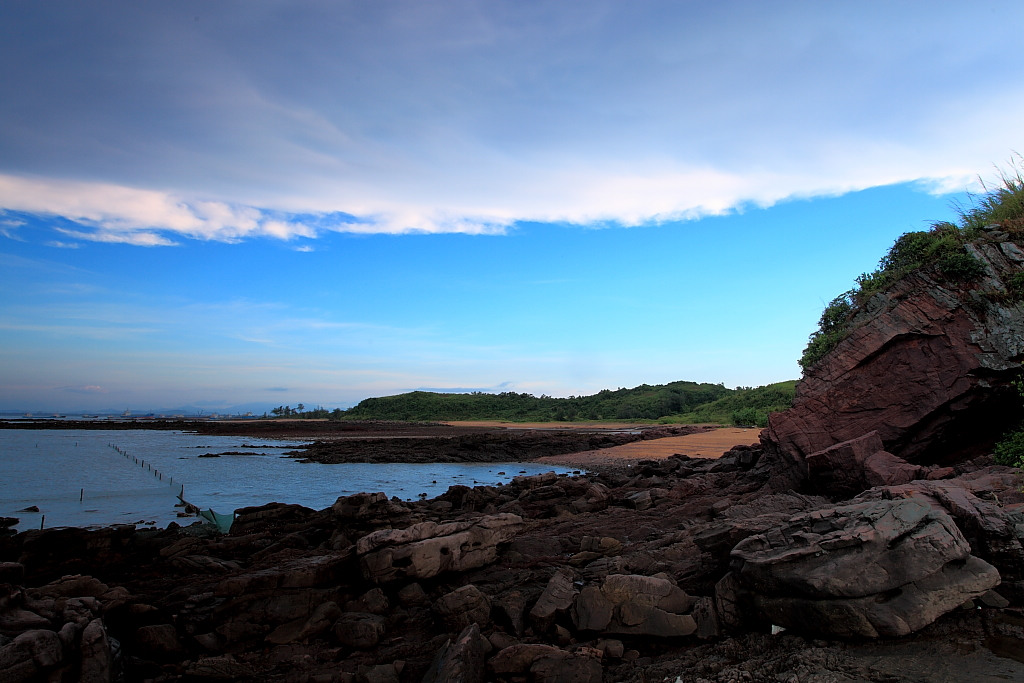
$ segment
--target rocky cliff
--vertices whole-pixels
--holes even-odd
[[[778,486],[801,485],[807,477],[807,456],[876,430],[885,450],[915,464],[952,464],[985,452],[1020,415],[1020,401],[1010,383],[1018,376],[1024,354],[1024,301],[1015,293],[1024,264],[1021,239],[991,225],[965,248],[982,266],[983,275],[968,282],[949,281],[931,268],[914,272],[863,302],[846,323],[847,334],[830,353],[805,371],[791,410],[773,415],[761,439],[783,466]]]

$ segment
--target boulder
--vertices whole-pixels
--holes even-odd
[[[375,647],[385,633],[386,621],[382,616],[366,613],[344,613],[333,625],[333,632],[338,641],[343,645],[359,650],[367,650]]]
[[[729,601],[751,604],[763,618],[781,626],[841,636],[902,636],[924,626],[973,597],[977,597],[999,583],[998,571],[986,562],[970,555],[969,545],[948,515],[919,500],[906,499],[894,501],[874,501],[824,509],[794,516],[789,523],[741,541],[732,552],[732,570],[737,590]]]
[[[397,594],[398,599],[401,604],[407,606],[414,606],[423,605],[429,603],[429,598],[420,584],[414,581],[400,589]]]
[[[856,500],[896,500],[910,498],[928,503],[935,509],[949,514],[972,548],[972,552],[992,565],[999,571],[1002,581],[1000,591],[1015,602],[1024,602],[1024,498],[1020,485],[1020,475],[1015,469],[993,465],[952,479],[937,481],[916,481],[912,484],[874,488],[861,494]]]
[[[408,508],[389,499],[385,493],[381,492],[374,493],[360,493],[338,498],[331,508],[331,512],[338,518],[345,521],[372,522],[384,521],[408,516],[409,512]]]
[[[13,637],[27,630],[36,629],[47,629],[51,628],[50,620],[32,611],[18,608],[12,608],[0,612],[0,634]]]
[[[659,577],[617,574],[607,576],[600,588],[593,586],[586,587],[580,592],[573,609],[573,618],[577,628],[582,631],[596,631],[609,634],[640,635],[669,638],[690,635],[696,631],[697,624],[689,613],[695,601],[669,580]]]
[[[535,661],[544,658],[558,658],[568,656],[566,652],[557,647],[544,644],[516,644],[500,650],[488,663],[490,670],[499,677],[505,677],[517,675],[528,672]]]
[[[530,668],[531,680],[537,683],[603,683],[603,669],[600,662],[600,650],[597,657],[584,653],[567,653],[557,656],[547,656],[539,658],[532,663]]]
[[[877,430],[835,445],[807,456],[808,480],[812,488],[839,497],[849,497],[874,486],[903,484],[918,479],[924,479],[929,472],[928,468],[912,464],[886,451]]]
[[[963,562],[951,562],[934,574],[886,593],[857,598],[823,600],[755,595],[753,603],[766,618],[775,623],[791,628],[843,637],[904,636],[927,626],[944,614],[983,594],[999,580],[994,567],[971,555]]]
[[[161,661],[182,657],[185,653],[174,626],[170,624],[157,624],[140,627],[135,634],[135,644],[146,657]]]
[[[4,680],[17,681],[31,681],[41,679],[45,680],[45,672],[55,669],[65,660],[62,646],[58,633],[45,629],[32,629],[24,632],[0,648],[0,672],[3,672]]]
[[[307,523],[316,512],[301,505],[274,502],[269,504],[241,508],[235,511],[234,518],[230,528],[231,534],[236,536],[267,531],[273,531],[285,525]]]
[[[79,683],[110,683],[113,679],[113,654],[111,650],[111,644],[102,621],[97,619],[89,623],[82,631],[80,645],[81,658]]]
[[[443,523],[423,522],[401,529],[385,529],[373,532],[359,539],[355,545],[364,577],[376,583],[382,583],[401,578],[429,578],[446,571],[464,571],[489,564],[496,559],[498,546],[511,541],[524,524],[522,518],[514,514],[500,513],[473,520]]]
[[[431,667],[423,679],[423,683],[480,683],[484,680],[486,655],[491,645],[481,634],[478,625],[474,623],[466,627],[454,641],[448,641],[438,652]]]
[[[390,606],[387,597],[380,588],[373,588],[354,600],[345,603],[345,611],[362,612],[366,612],[383,615],[387,613]]]
[[[519,589],[514,589],[497,596],[493,601],[493,606],[496,619],[500,620],[502,626],[517,636],[522,635],[524,630],[524,616],[526,611],[527,601],[526,597]]]
[[[22,584],[25,576],[25,568],[23,564],[16,562],[0,562],[0,584]],[[0,527],[2,527],[2,520],[7,518],[0,517]]]
[[[577,594],[574,584],[574,577],[570,569],[560,569],[552,575],[539,598],[529,612],[530,619],[537,631],[543,633],[548,631],[554,623],[557,616],[568,612]]]
[[[55,598],[64,597],[99,597],[111,590],[107,585],[90,576],[72,575],[31,590],[33,596],[51,597]]]
[[[446,594],[437,600],[433,606],[434,611],[440,616],[450,631],[461,631],[473,624],[486,625],[490,620],[490,614],[491,604],[489,598],[475,586],[471,584]]]
[[[266,637],[267,642],[278,645],[302,641],[315,636],[329,629],[340,618],[342,611],[334,601],[328,601],[317,606],[313,613],[307,618],[300,618],[279,626]]]
[[[185,672],[187,680],[233,681],[240,680],[249,680],[256,673],[251,665],[239,661],[229,654],[217,656],[203,657],[188,665]]]
[[[399,683],[400,665],[396,662],[394,663],[371,665],[372,666],[362,665],[358,667],[356,680],[360,683]]]

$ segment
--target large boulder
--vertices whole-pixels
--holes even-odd
[[[600,587],[588,586],[581,591],[575,602],[573,616],[577,628],[582,631],[596,631],[610,634],[643,635],[667,638],[691,635],[697,628],[695,620],[689,613],[695,600],[667,579],[660,577],[621,574],[608,576]]]
[[[1024,602],[1024,494],[1021,490],[1019,472],[1009,467],[992,466],[951,479],[936,481],[916,481],[911,484],[876,487],[862,493],[856,500],[895,500],[909,498],[928,503],[935,509],[948,513],[971,546],[972,552],[997,568],[1001,576],[1000,592],[1015,602]]]
[[[423,683],[482,683],[485,675],[485,658],[491,644],[481,634],[478,624],[473,623],[464,628],[454,642],[449,641],[439,650],[431,667],[423,679]]]
[[[488,597],[474,585],[469,584],[444,595],[434,603],[433,608],[443,621],[450,631],[460,632],[472,624],[485,625],[490,621],[491,602]]]
[[[850,331],[829,354],[804,372],[791,409],[772,415],[762,438],[767,452],[788,468],[777,477],[776,487],[799,485],[806,474],[806,457],[876,430],[885,450],[916,464],[947,464],[985,451],[1015,418],[1018,408],[1011,382],[1019,374],[1024,348],[1024,302],[998,294],[1007,292],[1007,282],[1024,268],[1024,251],[1000,231],[991,228],[967,248],[984,267],[984,277],[969,283],[943,281],[925,271],[915,272],[866,300],[849,322]]]
[[[489,669],[501,680],[523,680],[528,674],[529,680],[541,683],[602,683],[603,669],[599,659],[600,651],[591,648],[571,653],[549,645],[539,644],[516,644],[500,650],[489,662]]]
[[[572,606],[577,593],[574,583],[574,577],[572,571],[564,568],[555,572],[549,580],[544,590],[529,613],[530,619],[538,631],[543,633],[549,630],[554,623],[559,614],[567,613]]]
[[[403,529],[385,529],[373,532],[359,539],[355,545],[364,577],[378,584],[405,577],[425,579],[446,571],[464,571],[489,564],[496,559],[499,545],[510,542],[523,526],[522,518],[514,514],[501,513],[472,520],[442,523],[422,522]]]
[[[948,514],[919,499],[869,501],[795,515],[787,524],[743,540],[732,550],[733,601],[745,602],[770,623],[791,628],[840,636],[901,636],[919,629],[966,601],[979,596],[1000,583],[997,569],[970,554],[970,547]]]
[[[35,629],[25,631],[0,648],[0,670],[4,681],[23,681],[46,680],[45,673],[58,667],[65,660],[62,646],[58,633],[45,629]]]
[[[929,475],[929,468],[912,464],[886,451],[877,431],[872,431],[860,437],[843,442],[807,456],[808,477],[812,488],[842,497],[854,495],[874,486],[903,484]]]

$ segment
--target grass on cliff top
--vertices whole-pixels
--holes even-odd
[[[984,273],[983,265],[967,251],[966,244],[979,238],[985,226],[995,225],[1015,237],[1024,236],[1024,158],[1019,155],[1011,162],[1011,171],[1000,171],[999,184],[991,189],[985,185],[983,194],[970,196],[971,205],[954,207],[958,215],[957,223],[945,221],[933,223],[929,230],[909,232],[899,237],[875,270],[857,277],[855,287],[839,295],[827,305],[819,320],[819,327],[810,337],[799,363],[805,371],[819,362],[849,333],[852,316],[873,294],[885,290],[914,272],[927,270],[930,274],[945,282],[969,282],[978,278]],[[1010,289],[1020,289],[1019,295],[1024,296],[1024,276],[1008,282]]]

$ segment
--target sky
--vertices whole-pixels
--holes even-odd
[[[753,386],[800,377],[799,358],[825,304],[874,267],[898,235],[948,219],[1023,148],[1024,73],[1013,53],[1024,18],[1021,2],[913,2],[405,1],[89,2],[0,2],[0,410],[50,411],[296,405],[346,407],[364,398],[420,389],[510,391],[563,396],[681,380]]]

